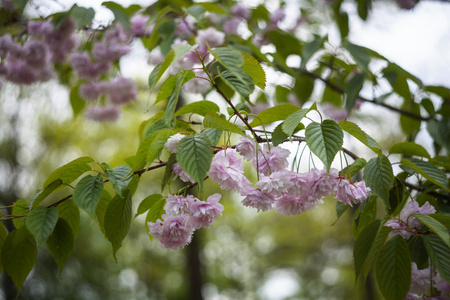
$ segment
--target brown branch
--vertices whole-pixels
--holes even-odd
[[[446,195],[433,191],[427,192],[423,187],[415,185],[399,179],[397,178],[398,181],[406,187],[415,190],[419,192],[422,192],[437,198],[441,198],[443,199],[450,200],[450,195]]]

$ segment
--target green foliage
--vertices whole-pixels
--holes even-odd
[[[401,164],[413,170],[435,184],[445,189],[448,189],[447,177],[442,171],[433,165],[425,161],[413,158],[407,159],[405,158],[401,160]]]
[[[281,104],[267,109],[260,113],[255,118],[250,124],[250,126],[255,127],[271,123],[277,121],[284,120],[288,117],[294,112],[300,109],[299,107],[291,104]]]
[[[394,145],[389,149],[389,154],[399,154],[411,156],[418,156],[427,158],[431,158],[427,150],[422,146],[413,142],[402,142]]]
[[[177,74],[174,86],[165,110],[165,121],[168,126],[172,126],[171,125],[175,110],[178,100],[181,89],[182,86],[188,81],[193,78],[195,78],[195,73],[192,71],[187,71],[183,69],[179,69]]]
[[[34,235],[38,242],[39,247],[46,242],[48,238],[53,231],[55,227],[58,220],[58,210],[54,207],[47,208],[45,207],[39,207],[30,211],[26,219],[26,224],[29,231]]]
[[[364,178],[366,185],[370,187],[373,193],[382,199],[387,203],[389,198],[389,190],[394,179],[394,176],[391,164],[386,156],[380,154],[378,157],[370,159],[367,164],[364,170]]]
[[[95,175],[97,176],[88,175],[82,179],[80,181],[76,186],[73,193],[73,197],[74,201],[78,206],[84,210],[93,218],[96,208],[101,196],[103,188],[103,179],[101,174]]]
[[[205,128],[213,128],[218,129],[223,131],[227,131],[239,134],[245,136],[245,134],[241,128],[237,125],[230,122],[220,117],[219,115],[211,113],[207,113],[209,114],[206,114],[204,120],[203,119],[203,124]]]
[[[64,220],[70,226],[74,239],[78,234],[78,233],[80,225],[80,215],[79,208],[75,203],[73,199],[68,199],[57,206],[59,220]]]
[[[339,126],[345,131],[347,132],[360,141],[369,148],[377,154],[380,155],[381,153],[381,148],[375,140],[366,133],[356,124],[350,121],[344,120],[339,122]]]
[[[219,107],[215,103],[211,101],[204,100],[202,101],[197,101],[186,105],[182,107],[175,112],[174,117],[181,116],[179,115],[194,113],[199,115],[204,116],[208,113],[220,112],[220,111]]]
[[[291,136],[301,121],[306,115],[309,111],[318,109],[317,108],[314,102],[314,104],[308,109],[307,108],[298,110],[287,117],[282,127],[283,131],[289,136]]]
[[[441,238],[435,235],[424,235],[423,238],[426,250],[433,264],[438,270],[441,277],[446,281],[450,281],[450,249],[444,242]]]
[[[123,165],[118,166],[112,169],[107,165],[103,163],[105,170],[105,174],[106,176],[112,184],[114,188],[114,189],[119,195],[123,193],[122,192],[127,186],[131,180],[132,178],[132,170],[130,167]]]
[[[62,184],[69,184],[71,183],[84,173],[91,170],[91,167],[87,164],[95,161],[89,157],[80,157],[70,162],[65,165],[58,168],[51,173],[47,178],[43,185],[44,189],[50,184],[59,179],[62,181]]]
[[[152,208],[152,207],[155,203],[163,198],[161,194],[153,194],[148,196],[140,202],[136,215],[137,216],[146,212]]]
[[[16,201],[12,210],[12,214],[18,216],[24,216],[28,214],[29,213],[28,204],[25,200],[21,199],[17,201]],[[23,225],[25,225],[26,218],[22,217],[18,218],[13,219],[13,223],[16,229],[20,228]]]
[[[437,234],[448,247],[450,247],[450,237],[448,232],[444,225],[443,225],[432,217],[424,214],[417,213],[412,215],[415,217],[428,227],[431,231]]]
[[[59,217],[52,233],[48,238],[47,245],[55,261],[59,267],[59,273],[61,273],[62,268],[67,259],[69,258],[72,253],[74,246],[74,241],[75,237],[71,227],[68,222]]]
[[[252,56],[248,53],[240,51],[244,58],[244,63],[242,67],[243,71],[249,75],[250,75],[254,84],[263,90],[265,89],[266,85],[266,75],[260,63]]]
[[[342,130],[336,122],[331,120],[325,120],[321,123],[313,122],[309,124],[306,128],[305,133],[306,142],[312,152],[323,162],[329,172],[331,164],[339,150],[342,148],[343,142],[343,134]]]

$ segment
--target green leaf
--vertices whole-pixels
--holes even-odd
[[[161,152],[164,148],[164,146],[167,141],[171,136],[184,130],[180,129],[163,129],[159,131],[158,131],[149,148],[148,154],[146,160],[147,162],[146,167],[148,167],[152,164],[156,157],[158,157]]]
[[[371,137],[366,133],[356,124],[350,121],[344,120],[343,120],[339,122],[339,126],[345,131],[356,138],[373,151],[378,155],[382,154],[381,150],[381,146]]]
[[[430,116],[434,116],[436,112],[435,109],[433,102],[429,98],[426,98],[422,99],[420,104],[427,112]]]
[[[213,128],[207,128],[202,131],[203,135],[204,134],[208,137],[210,141],[213,146],[217,145],[220,140],[222,134],[222,130],[217,129]]]
[[[363,169],[367,163],[367,161],[363,158],[357,158],[352,164],[345,168],[344,169],[341,173],[342,175],[348,177],[346,178],[351,178],[356,175],[359,171]]]
[[[102,174],[95,175],[97,176],[88,175],[80,180],[80,181],[76,186],[73,193],[73,197],[74,201],[78,206],[84,210],[93,218],[94,216],[95,210],[101,196],[103,188]]]
[[[58,220],[58,210],[54,207],[47,208],[45,207],[37,207],[29,212],[26,220],[26,224],[28,229],[35,237],[38,241],[39,246],[46,242],[49,236],[53,231],[56,224]]]
[[[450,281],[450,249],[443,241],[443,240],[436,235],[424,235],[423,238],[426,250],[433,264],[438,270],[441,277],[442,278],[447,281]]]
[[[161,193],[163,192],[166,186],[166,185],[171,183],[172,176],[173,174],[172,166],[175,162],[176,164],[176,154],[174,153],[172,153],[169,157],[166,164],[165,169],[164,175],[162,179],[161,186]]]
[[[146,212],[152,208],[159,200],[163,199],[162,195],[160,194],[153,194],[146,197],[146,198],[141,201],[137,210],[135,217]]]
[[[331,120],[325,120],[321,123],[313,122],[309,124],[306,128],[305,133],[306,142],[312,152],[323,162],[327,169],[327,173],[330,170],[331,164],[335,156],[342,147],[343,143],[343,131],[335,121]]]
[[[91,167],[87,164],[95,161],[89,157],[81,157],[72,161],[67,164],[60,167],[53,171],[47,178],[43,186],[45,188],[56,180],[60,179],[65,184],[69,184],[71,183],[84,173],[91,170]]]
[[[35,264],[37,260],[37,247],[35,239],[31,233],[28,230],[26,226],[23,226],[18,229],[11,232],[6,238],[4,242],[1,254],[1,261],[5,272],[9,275],[20,292],[22,287],[22,285]]]
[[[187,136],[181,139],[177,147],[177,160],[181,168],[189,175],[198,182],[200,190],[202,190],[203,181],[210,167],[213,156],[213,150],[209,139],[206,135],[199,133],[193,136]]]
[[[63,180],[59,179],[49,184],[44,188],[40,188],[33,199],[31,201],[29,205],[33,208],[37,207],[44,199],[56,189],[60,186],[62,185],[62,181]]]
[[[423,237],[419,235],[415,235],[410,239],[408,241],[408,246],[412,260],[412,261],[416,263],[418,269],[422,269],[427,267],[428,265],[428,259],[429,257],[427,252],[423,241]]]
[[[380,219],[376,219],[362,230],[360,235],[356,239],[354,248],[353,253],[355,268],[355,279],[357,280],[370,253],[374,251],[377,252],[384,243],[387,236],[388,235],[384,236],[384,240],[379,239],[377,244],[374,242],[377,241],[377,236],[379,233],[381,228],[384,227]],[[372,262],[367,262],[367,266],[371,269],[373,265],[374,259],[377,255],[372,254]]]
[[[371,60],[370,54],[367,48],[354,44],[347,42],[343,44],[343,47],[348,50],[350,54],[358,65],[366,72],[370,72],[369,67],[368,67]]]
[[[175,109],[177,105],[180,92],[183,85],[191,79],[196,77],[195,73],[192,71],[187,71],[183,69],[179,69],[177,74],[176,77],[175,85],[172,93],[167,104],[165,111],[165,122],[169,127],[172,122],[172,120],[174,115]]]
[[[234,73],[229,72],[227,69],[220,74],[222,80],[232,89],[236,92],[245,100],[247,100],[249,96],[254,90],[254,85],[251,76],[246,73],[242,72],[240,76],[240,77],[244,79],[240,80]]]
[[[377,196],[372,196],[361,203],[358,212],[354,219],[353,226],[353,234],[356,239],[360,234],[363,229],[370,224],[376,219],[377,203]]]
[[[411,261],[408,247],[405,240],[401,236],[397,235],[388,241],[381,249],[377,258],[375,268],[375,275],[378,286],[382,294],[386,300],[399,300],[404,299],[409,290],[411,282]]]
[[[407,80],[408,74],[412,76],[412,75],[408,73],[397,65],[392,63],[388,63],[390,64],[383,70],[383,76],[388,80],[394,91],[405,99],[405,100],[410,101],[411,97],[411,94]]]
[[[341,39],[343,39],[347,37],[349,32],[349,18],[347,13],[345,12],[338,12],[337,16],[336,14],[336,19],[341,37]]]
[[[101,196],[100,200],[97,205],[95,213],[98,224],[101,231],[105,237],[106,239],[106,236],[104,226],[104,221],[107,208],[112,199],[111,195],[108,191],[104,189]]]
[[[206,11],[206,10],[203,6],[199,5],[192,5],[185,11],[189,14],[195,18],[197,22],[201,22],[204,14]]]
[[[79,85],[76,85],[70,89],[69,98],[74,117],[78,115],[83,110],[86,105],[86,101],[79,95]]]
[[[237,125],[230,122],[226,120],[221,118],[219,115],[212,113],[207,113],[203,121],[203,124],[205,128],[213,128],[225,131],[227,131],[239,134],[245,136],[245,133],[242,132],[241,128]]]
[[[450,151],[450,120],[446,119],[444,119],[439,121],[437,120],[431,120],[427,122],[427,129],[431,136],[437,144],[441,146],[446,148],[449,153]]]
[[[371,188],[372,192],[378,196],[382,199],[387,203],[389,199],[389,190],[394,179],[394,176],[391,163],[387,157],[383,155],[379,155],[378,157],[370,159],[365,168],[363,177],[365,182],[367,186]]]
[[[247,74],[243,71],[242,67],[244,64],[244,56],[241,52],[230,47],[221,47],[213,49],[209,49],[210,52],[218,62],[230,72],[237,80],[244,84],[248,84],[248,78],[244,78],[244,74]],[[246,75],[251,78],[250,75]],[[253,82],[253,80],[250,81]]]
[[[400,114],[400,124],[402,129],[405,134],[410,135],[411,135],[415,133],[419,130],[420,130],[421,125],[421,121],[414,118],[409,117],[404,114]],[[419,116],[420,116],[420,105],[417,103],[413,103],[408,99],[407,98],[401,108],[407,111],[409,111]]]
[[[104,224],[105,234],[107,238],[111,243],[113,248],[113,256],[117,262],[116,251],[122,246],[122,242],[128,233],[130,227],[132,216],[132,202],[131,193],[127,193],[125,197],[122,198],[121,196],[117,195],[112,199],[108,206],[106,211],[105,216]]]
[[[59,219],[61,219],[67,222],[71,229],[73,234],[73,238],[75,239],[78,234],[79,229],[80,225],[80,213],[79,208],[75,203],[73,199],[68,199],[58,205],[57,207]]]
[[[264,70],[259,62],[252,56],[249,53],[241,51],[242,56],[243,55],[244,59],[244,63],[242,67],[244,72],[250,75],[253,81],[254,85],[255,85],[264,90],[266,85],[266,75]]]
[[[221,7],[220,6],[213,3],[207,2],[197,2],[196,5],[203,6],[201,7],[205,8],[207,12],[208,11],[214,13],[227,15],[227,12]]]
[[[170,51],[166,57],[165,57],[164,61],[157,64],[150,74],[148,79],[148,83],[150,90],[153,90],[160,79],[164,73],[170,65],[174,59],[175,55],[175,51]],[[156,103],[159,102],[158,100]]]
[[[154,203],[149,210],[147,214],[145,222],[145,227],[148,234],[148,222],[150,222],[155,223],[157,219],[162,219],[161,217],[164,212],[164,207],[166,203],[166,199],[162,198],[158,200],[154,202]],[[151,240],[154,237],[149,234]]]
[[[291,136],[294,132],[296,128],[309,111],[310,111],[317,108],[316,107],[315,103],[309,108],[301,109],[296,111],[286,118],[285,122],[283,124],[282,128],[285,133],[289,136]]]
[[[113,186],[115,191],[120,195],[125,188],[126,188],[128,184],[131,180],[133,175],[132,173],[132,169],[129,167],[124,165],[120,165],[112,169],[107,165],[106,164],[104,165],[105,169],[105,174],[108,179],[109,179]]]
[[[28,204],[26,200],[20,199],[14,203],[14,207],[12,209],[12,214],[17,216],[20,215],[26,215],[29,213]],[[25,224],[26,218],[24,217],[20,217],[22,218],[14,218],[13,221],[14,226],[18,229],[20,227]]]
[[[95,10],[92,8],[88,8],[80,7],[75,4],[72,8],[71,11],[71,15],[77,24],[79,28],[82,28],[91,24],[95,16]]]
[[[295,84],[293,90],[292,90],[296,95],[301,103],[304,103],[309,100],[311,96],[314,89],[315,83],[315,78],[310,77],[306,75],[298,75],[296,76],[295,77]]]
[[[203,116],[205,116],[207,113],[220,112],[220,110],[217,104],[211,101],[204,100],[202,101],[197,101],[186,105],[182,107],[177,111],[175,112],[174,117],[176,117],[180,115],[194,113]]]
[[[401,154],[411,156],[413,155],[428,158],[430,158],[430,156],[426,149],[422,146],[413,142],[401,142],[392,146],[389,150],[389,154]]]
[[[272,142],[274,146],[277,146],[282,143],[287,139],[290,137],[283,131],[283,127],[284,123],[285,122],[281,123],[273,130],[272,137]],[[301,123],[299,123],[294,130],[293,133],[294,134],[301,130],[305,129],[304,125]]]
[[[450,229],[450,216],[436,213],[437,214],[430,214],[429,216],[436,220],[445,226],[445,228]]]
[[[54,229],[53,233],[48,237],[47,245],[55,261],[59,267],[59,275],[65,262],[70,256],[73,250],[74,246],[74,241],[75,237],[71,227],[68,222],[63,219],[59,218]]]
[[[345,107],[349,113],[352,110],[359,96],[360,91],[363,87],[366,76],[364,73],[359,73],[355,75],[351,77],[351,78],[346,84],[344,88],[345,94]]]
[[[197,47],[198,49],[198,45],[188,45],[190,44],[182,45],[178,45],[174,44],[173,43],[172,48],[174,51],[174,56],[173,61],[177,61],[178,59],[183,58],[186,54],[190,53],[196,49]]]
[[[307,63],[312,56],[322,47],[324,42],[327,39],[319,36],[316,36],[313,40],[305,44],[302,49],[301,56],[301,64],[299,68],[304,69]]]
[[[339,201],[336,201],[336,208],[335,206],[337,218],[336,221],[331,225],[334,226],[347,209],[350,207],[349,205]]]
[[[450,246],[450,237],[445,226],[438,221],[432,217],[424,214],[418,213],[413,214],[414,218],[415,217],[428,227],[428,228],[439,236],[444,242],[449,248]]]
[[[427,162],[417,159],[413,158],[407,159],[405,158],[401,160],[401,164],[413,170],[435,184],[445,189],[448,189],[447,177],[446,177],[445,173],[433,165]]]
[[[5,240],[8,234],[8,233],[4,224],[2,222],[0,225],[0,259],[1,257],[1,253],[4,243]],[[0,260],[0,274],[3,270],[3,265],[1,263],[1,258]]]
[[[101,5],[106,7],[112,11],[114,15],[116,20],[121,23],[126,30],[130,30],[130,22],[127,14],[125,9],[120,5],[115,2],[111,1],[107,1],[102,3],[103,4]]]
[[[294,112],[300,110],[298,106],[290,104],[281,104],[267,109],[258,114],[250,124],[251,127],[255,127],[271,123],[277,121],[284,120],[288,117]]]

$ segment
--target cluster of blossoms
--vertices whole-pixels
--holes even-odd
[[[257,151],[257,144],[249,138],[242,137],[241,142],[236,145],[236,149],[228,149],[217,152],[213,159],[207,175],[214,181],[219,183],[222,190],[233,190],[245,197],[242,201],[243,206],[255,208],[259,211],[266,211],[273,208],[283,215],[294,215],[315,208],[317,204],[322,203],[322,198],[332,195],[339,201],[350,205],[361,202],[367,198],[368,189],[363,181],[351,184],[346,178],[339,176],[337,169],[332,169],[327,173],[326,169],[322,170],[315,169],[304,173],[298,173],[288,170],[288,157],[291,151],[278,147],[265,145]],[[259,171],[260,178],[255,187],[244,175],[244,164],[241,157],[248,161],[252,160],[253,167]],[[170,137],[165,146],[169,152],[175,153],[178,142],[184,137],[181,133]],[[195,182],[182,169],[177,163],[172,166],[174,172],[183,182]]]
[[[27,85],[40,82],[46,82],[55,76],[54,64],[64,62],[71,51],[77,46],[76,29],[76,24],[70,17],[56,29],[50,21],[39,22],[31,21],[28,22],[28,32],[31,38],[22,44],[14,41],[10,34],[0,37],[0,76],[13,83]]]
[[[160,248],[168,248],[176,250],[187,245],[191,241],[194,230],[204,227],[208,228],[220,214],[221,216],[224,208],[219,202],[221,195],[216,193],[208,197],[206,201],[202,201],[191,195],[184,196],[178,195],[169,195],[164,208],[166,213],[162,217],[163,221],[159,219],[154,222],[148,222],[149,234],[160,240]]]
[[[400,218],[387,221],[385,224],[385,226],[393,228],[394,230],[390,232],[390,236],[399,235],[406,239],[408,239],[424,224],[412,215],[413,214],[419,213],[428,215],[436,212],[435,208],[427,202],[420,207],[417,201],[410,201],[407,205],[400,213]]]
[[[410,290],[404,300],[416,300],[419,298],[433,300],[442,300],[449,299],[450,287],[450,283],[443,279],[441,277],[438,271],[430,270],[430,266],[424,269],[419,269],[414,261],[411,265],[411,281]],[[431,279],[433,288],[441,292],[441,296],[437,296],[423,297],[426,292],[430,289],[430,279]]]

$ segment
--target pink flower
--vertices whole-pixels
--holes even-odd
[[[197,199],[191,204],[190,208],[189,217],[187,223],[191,226],[196,229],[203,227],[209,228],[210,226],[218,216],[218,215],[222,215],[224,208],[219,202],[221,195],[217,193],[208,197],[206,201],[202,201]]]
[[[71,65],[75,72],[80,78],[90,80],[96,80],[100,78],[104,74],[108,71],[111,65],[109,62],[92,62],[88,53],[84,52],[82,53],[77,53],[73,54],[70,60]]]
[[[180,133],[176,133],[175,135],[170,136],[164,146],[167,150],[168,151],[172,153],[177,153],[177,147],[180,140],[186,136]]]
[[[335,105],[327,103],[326,103],[322,105],[323,109],[323,112],[331,119],[337,122],[347,119],[349,114],[347,110],[342,108],[336,107]]]
[[[195,42],[201,46],[206,44],[206,43],[212,48],[221,46],[225,41],[225,34],[222,32],[217,31],[214,27],[208,27],[207,29],[203,30],[198,30],[197,35]]]
[[[27,25],[28,29],[28,33],[32,35],[43,36],[51,34],[53,32],[54,28],[50,20],[48,20],[41,22],[34,21],[30,20]]]
[[[436,289],[440,291],[442,296],[444,296],[448,297],[450,292],[450,283],[442,278],[439,273],[440,272],[437,272],[433,279],[435,283],[434,285],[436,288]]]
[[[234,190],[240,193],[244,193],[249,187],[251,183],[243,174],[243,163],[241,159],[237,157],[234,149],[228,149],[225,157],[225,151],[219,151],[215,156],[212,161],[210,169],[207,174],[212,180],[218,182],[221,188],[227,190]]]
[[[272,209],[272,206],[275,201],[275,197],[271,197],[266,194],[255,188],[250,187],[245,193],[244,195],[245,197],[241,202],[244,206],[249,207],[256,208],[259,213],[260,209],[262,211],[266,211]]]
[[[125,31],[120,23],[116,23],[114,27],[106,30],[105,34],[103,38],[100,42],[95,43],[93,47],[92,52],[94,58],[99,61],[105,61],[109,62],[118,60],[121,57],[128,53],[131,49],[128,44],[129,37]]]
[[[421,295],[430,287],[430,271],[429,267],[421,270],[418,269],[416,263],[412,262],[411,265],[411,284],[409,292],[414,294]]]
[[[195,22],[189,15],[188,17],[180,21],[176,34],[181,37],[181,38],[186,40],[190,39],[193,35],[195,28]]]
[[[196,181],[185,172],[178,163],[175,163],[172,165],[172,169],[174,172],[183,182],[187,182],[196,183]]]
[[[237,35],[238,33],[238,27],[241,22],[241,19],[237,18],[232,18],[234,19],[227,20],[224,24],[223,28],[225,33],[228,34],[233,34]]]
[[[245,160],[249,161],[253,159],[256,155],[256,143],[251,139],[247,137],[242,137],[240,138],[241,142],[240,141],[236,146],[236,150]]]
[[[196,75],[198,77],[203,77],[203,78],[194,78],[188,81],[183,87],[187,92],[191,93],[204,94],[208,92],[211,88],[212,86],[210,82],[204,79],[202,79],[207,77],[204,73],[197,72]]]
[[[359,203],[367,198],[367,194],[370,189],[366,188],[364,181],[359,182],[352,185],[347,179],[343,178],[338,179],[337,189],[335,193],[335,198],[339,201],[348,205],[352,206],[352,201],[355,203]]]
[[[5,57],[7,53],[19,47],[15,42],[14,43],[10,34],[3,35],[5,36],[0,37],[0,57]]]
[[[187,216],[182,214],[183,215],[174,215],[172,216],[164,214],[162,217],[164,221],[158,219],[155,223],[149,222],[147,224],[149,228],[149,234],[153,236],[159,240],[161,248],[169,248],[173,250],[177,250],[187,245],[191,241],[193,232],[194,230],[191,226],[187,226],[186,223]]]
[[[107,122],[111,122],[115,121],[119,118],[120,114],[120,108],[116,106],[93,106],[95,107],[90,107],[86,109],[85,114],[87,118],[95,121],[102,122],[106,121]]]
[[[247,19],[250,17],[251,13],[249,9],[241,4],[236,4],[232,6],[231,10],[232,14],[236,17],[239,17],[243,19]]]
[[[284,194],[279,197],[275,203],[275,210],[281,214],[288,216],[289,215],[295,215],[303,212],[307,210],[315,207],[317,202],[313,203],[304,198],[299,196],[295,196],[288,194]]]
[[[24,57],[26,61],[31,67],[38,68],[43,68],[47,67],[50,61],[50,49],[43,42],[36,40],[30,40],[24,44],[22,51]]]
[[[289,150],[279,147],[271,146],[270,149],[266,143],[263,148],[258,154],[258,162],[259,172],[267,176],[272,172],[287,168],[288,164],[287,158],[290,154]],[[255,158],[252,163],[254,168],[256,169],[256,165],[257,163]]]
[[[168,216],[169,215],[174,215],[187,214],[190,212],[190,208],[191,206],[194,202],[196,198],[192,195],[188,195],[184,197],[180,195],[169,195],[167,198],[164,208]]]
[[[149,16],[145,16],[141,14],[137,14],[133,15],[130,20],[130,32],[132,35],[139,36],[146,36],[150,34],[147,27],[147,23],[150,18]]]
[[[148,58],[148,64],[156,66],[159,63],[165,60],[161,52],[159,47],[153,50]]]
[[[75,49],[78,43],[76,32],[77,26],[75,22],[72,18],[67,18],[56,30],[48,31],[44,28],[42,29],[44,36],[44,41],[50,48],[52,52],[52,62],[64,62],[67,56],[71,51]],[[45,27],[48,25],[42,25]]]
[[[98,99],[101,95],[105,93],[105,82],[98,82],[92,81],[94,82],[87,83],[80,85],[79,89],[79,93],[85,100],[89,100],[92,101]]]
[[[278,9],[270,15],[270,21],[272,25],[277,26],[279,22],[283,21],[285,19],[286,15],[286,13],[284,9]]]
[[[290,171],[286,170],[280,170],[282,171],[277,171],[270,174],[269,176],[261,175],[260,180],[256,183],[259,190],[264,193],[273,196],[279,196],[283,193],[287,192],[289,188],[290,188],[292,184],[290,180]]]
[[[409,239],[412,235],[411,231],[407,228],[406,224],[396,219],[394,219],[386,222],[384,225],[385,226],[393,228],[394,230],[389,233],[389,237],[396,236],[394,235],[399,235],[403,237],[405,239]]]
[[[111,81],[108,85],[106,91],[109,95],[111,102],[115,104],[123,104],[128,103],[136,99],[138,91],[134,82],[132,79],[126,78],[121,76],[117,76],[115,80]]]

